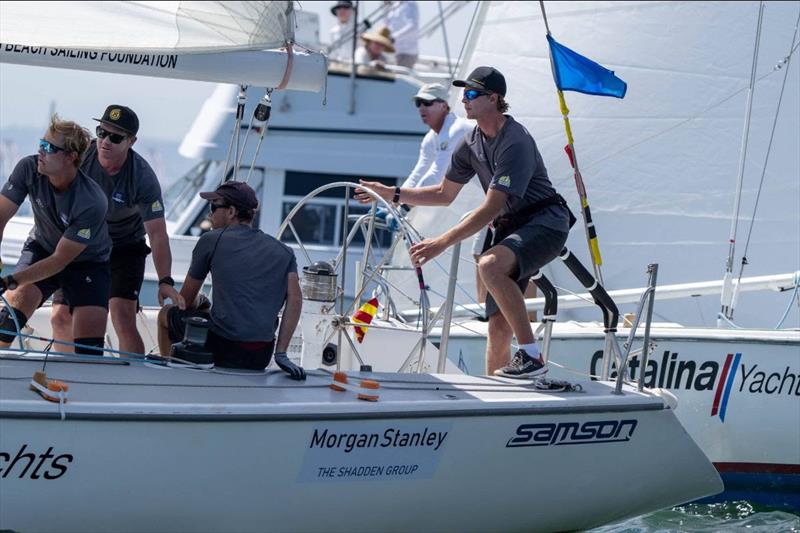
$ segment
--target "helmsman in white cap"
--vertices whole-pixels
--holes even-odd
[[[465,119],[457,116],[451,112],[448,102],[448,90],[442,84],[436,83],[424,84],[412,99],[423,123],[430,127],[422,141],[418,161],[402,187],[413,188],[440,184],[450,162],[453,151],[465,134],[473,129],[473,125]]]

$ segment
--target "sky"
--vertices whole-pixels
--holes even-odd
[[[15,128],[46,128],[52,106],[62,117],[89,125],[93,124],[91,118],[100,116],[107,105],[114,103],[130,106],[138,113],[141,123],[140,138],[179,142],[187,132],[203,102],[213,92],[214,84],[191,81],[171,80],[135,76],[5,64],[0,62],[0,132]],[[454,56],[461,49],[476,3],[470,2],[447,20],[448,39]],[[295,3],[295,8],[319,14],[320,36],[323,44],[328,41],[329,29],[336,21],[329,11],[334,1],[304,1]],[[421,54],[443,56],[443,39],[441,31],[436,31],[429,38],[420,40]],[[438,15],[438,2],[419,2],[421,26]],[[380,7],[381,1],[362,1],[360,11],[369,15]],[[452,2],[440,2],[445,7]]]

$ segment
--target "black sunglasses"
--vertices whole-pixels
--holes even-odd
[[[62,147],[57,146],[44,139],[39,139],[39,147],[43,152],[48,154],[52,154],[56,153],[60,151],[66,151],[66,149]]]
[[[420,99],[416,99],[415,102],[416,107],[418,108],[421,106],[429,107],[441,100],[432,100],[428,101]]]
[[[104,129],[102,126],[98,125],[96,128],[96,136],[100,139],[105,139],[107,136],[113,144],[119,144],[129,136],[110,132]]]
[[[210,212],[212,213],[216,211],[217,209],[222,208],[226,208],[232,206],[229,204],[216,204],[212,202],[209,202],[210,208]]]

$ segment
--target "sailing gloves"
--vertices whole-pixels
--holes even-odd
[[[306,379],[306,375],[302,367],[295,364],[290,360],[285,352],[276,352],[274,358],[275,362],[282,370],[288,374],[291,379],[301,381]]]

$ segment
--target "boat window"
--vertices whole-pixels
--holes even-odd
[[[293,226],[304,245],[316,245],[341,246],[342,239],[341,230],[344,217],[344,188],[334,188],[321,193],[303,207],[293,218]],[[282,220],[286,218],[294,206],[309,193],[326,184],[337,182],[358,182],[351,176],[286,171],[285,178]],[[375,230],[373,245],[382,248],[388,247],[391,243],[391,232],[383,230]],[[348,209],[351,219],[348,224],[348,231],[352,226],[354,216],[366,213],[370,207],[351,201]],[[371,177],[364,178],[371,181],[377,181],[393,186],[397,184],[397,179],[393,177]],[[281,237],[282,241],[289,243],[297,242],[294,236],[288,228]],[[364,245],[364,235],[359,231],[350,243],[356,245]]]
[[[208,221],[209,207],[205,202],[200,212],[184,233],[186,235],[199,236],[211,229],[210,221]],[[254,168],[248,183],[254,188],[257,198],[261,198],[261,193],[264,176],[264,168]],[[260,223],[261,211],[257,209],[252,224],[254,228],[260,228]],[[247,177],[247,173],[250,167],[240,167],[238,178],[242,180]],[[229,171],[228,178],[232,177],[232,173]],[[195,192],[192,196],[196,196]]]
[[[292,223],[294,228],[303,244],[317,244],[334,245],[334,240],[337,207],[333,205],[313,204],[308,203],[299,212],[294,215]],[[283,221],[298,202],[283,202],[282,219]],[[281,240],[288,243],[297,242],[291,229],[287,228],[283,235]]]
[[[166,219],[175,222],[183,215],[186,209],[204,184],[206,173],[212,164],[210,161],[202,161],[195,166],[185,175],[170,185],[163,194],[163,198],[166,209]]]

